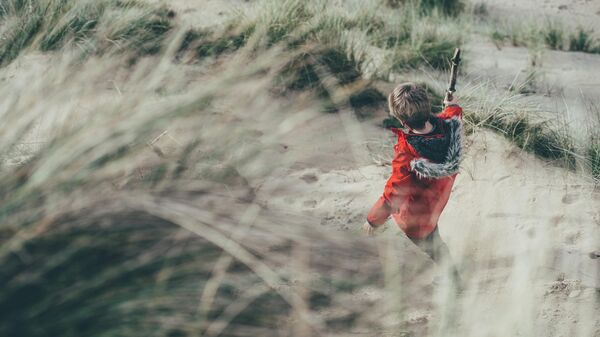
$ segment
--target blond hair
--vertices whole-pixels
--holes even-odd
[[[402,122],[408,127],[412,129],[422,129],[431,116],[431,106],[426,92],[424,88],[413,83],[407,82],[399,85],[392,91],[388,97],[388,99],[390,114],[397,119]]]

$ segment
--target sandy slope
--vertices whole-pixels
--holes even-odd
[[[586,53],[545,50],[541,51],[531,51],[523,47],[514,47],[508,44],[502,46],[494,45],[487,35],[474,35],[467,42],[465,48],[467,63],[467,71],[474,80],[488,79],[503,88],[526,81],[528,73],[535,70],[535,76],[531,84],[532,94],[545,110],[566,117],[567,122],[576,127],[585,127],[590,117],[590,106],[599,106],[600,100],[597,94],[600,86],[596,69],[600,69],[600,56]],[[546,21],[557,21],[572,30],[581,28],[598,32],[600,28],[600,1],[586,0],[565,1],[559,0],[531,1],[511,0],[506,1],[490,0],[475,2],[487,4],[490,18],[504,20],[508,22],[541,25]],[[532,57],[537,58],[532,68]]]
[[[543,17],[554,19],[564,20],[565,23],[574,27],[578,26],[583,27],[596,29],[600,28],[600,2],[596,0],[481,0],[473,2],[486,4],[492,12],[496,12],[496,14],[509,17],[515,17],[527,20]]]
[[[251,7],[254,1],[244,0],[171,0],[167,1],[161,0],[145,0],[149,2],[165,3],[172,8],[176,9],[182,24],[198,28],[209,27],[222,22],[229,17],[237,12],[243,12]]]
[[[502,90],[524,84],[527,89],[527,94],[546,111],[567,121],[574,129],[588,127],[592,112],[591,107],[600,106],[600,99],[597,94],[600,89],[600,83],[597,78],[598,74],[592,69],[600,69],[600,55],[573,52],[544,50],[534,69],[531,65],[531,53],[526,47],[515,47],[508,45],[503,46],[499,49],[487,37],[473,36],[464,47],[467,60],[464,75],[473,83],[479,83],[483,81],[489,81]],[[525,85],[532,70],[535,74],[532,81]]]
[[[600,192],[587,179],[534,158],[518,149],[491,131],[481,131],[469,137],[469,149],[452,196],[440,223],[441,234],[446,240],[468,286],[456,307],[462,310],[457,336],[600,336],[600,303],[597,290],[600,285],[600,260],[590,260],[589,252],[600,249]],[[276,150],[284,159],[293,159],[295,164],[256,186],[258,198],[265,207],[295,214],[304,214],[321,220],[314,225],[330,228],[333,234],[342,233],[361,239],[359,228],[369,208],[380,194],[391,167],[374,164],[374,158],[390,156],[392,136],[375,125],[386,112],[380,111],[377,119],[361,123],[347,112],[319,116],[297,130],[294,138],[282,139]],[[371,318],[389,326],[392,331],[399,326],[417,335],[429,335],[445,316],[443,294],[429,285],[435,268],[391,223],[386,230],[372,244],[396,247],[400,264],[413,271],[401,278],[407,289],[397,300],[406,309],[404,319],[385,316]],[[548,106],[559,106],[562,100],[585,119],[586,112],[579,98],[598,99],[592,94],[598,90],[598,80],[591,70],[599,67],[600,57],[578,53],[546,52],[542,64],[543,84],[561,94],[543,99],[543,93],[535,97]],[[508,47],[498,50],[491,42],[474,40],[467,47],[470,74],[508,84],[529,64],[527,49]],[[491,7],[510,16],[518,12],[540,10],[543,15],[566,15],[581,22],[597,22],[598,1],[575,1],[560,10],[558,1],[548,0],[540,7],[538,1],[489,1]],[[185,23],[202,26],[217,22],[233,12],[233,5],[245,11],[252,2],[232,0],[222,1],[211,0],[185,1],[174,0],[170,3],[182,13],[180,17]],[[373,300],[377,303],[389,301],[381,289],[360,289],[350,301]],[[373,336],[373,331],[355,331],[353,335]],[[425,272],[414,274],[414,267],[425,264]],[[260,188],[265,185],[280,186],[273,191]]]
[[[486,131],[471,136],[469,150],[449,204],[440,222],[440,229],[469,286],[459,301],[463,313],[460,331],[472,336],[512,335],[518,331],[528,335],[559,336],[563,335],[600,336],[600,322],[594,318],[600,315],[600,308],[595,289],[600,286],[600,263],[589,258],[588,252],[600,248],[600,193],[586,180],[559,168],[553,167],[522,152],[494,133]],[[360,236],[359,228],[369,208],[379,195],[390,171],[389,167],[357,164],[353,169],[324,170],[316,159],[311,167],[291,170],[273,178],[281,186],[274,194],[258,195],[266,207],[315,216],[321,220],[319,225]],[[433,275],[427,272],[419,277],[405,279],[407,287],[418,294],[402,301],[409,309],[405,321],[391,321],[390,327],[401,326],[410,331],[424,333],[428,330],[428,322],[440,320],[439,299],[430,296],[432,290],[428,285]],[[391,223],[381,237],[391,237],[401,246],[398,261],[410,265],[428,264],[427,258],[406,240]],[[368,124],[362,124],[362,133],[385,141],[386,132]],[[331,136],[344,140],[349,133],[340,130]],[[369,296],[385,296],[376,291]],[[353,143],[361,148],[361,141]]]

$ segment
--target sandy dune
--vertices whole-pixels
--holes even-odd
[[[534,69],[530,66],[532,54],[526,47],[515,47],[508,45],[498,48],[490,40],[483,37],[474,37],[466,44],[465,51],[467,62],[466,74],[473,83],[483,81],[490,81],[500,88],[504,89],[522,84],[530,80],[529,75],[534,71],[534,78],[527,86],[532,88],[527,93],[548,112],[564,118],[575,128],[585,128],[588,124],[591,112],[590,107],[600,105],[600,99],[597,94],[600,89],[600,83],[597,78],[598,76],[594,69],[600,69],[600,59],[598,55],[575,52],[544,50]]]
[[[512,17],[528,20],[539,18],[561,19],[568,25],[575,27],[579,26],[596,29],[600,28],[600,3],[596,0],[504,0],[481,0],[474,3],[483,3],[489,6],[490,10],[496,14],[501,16]]]
[[[600,263],[588,257],[590,252],[599,249],[600,235],[600,192],[587,180],[560,168],[554,167],[519,150],[494,133],[484,131],[470,136],[468,153],[447,208],[440,221],[440,233],[447,241],[454,259],[459,263],[468,287],[459,302],[463,311],[461,331],[477,331],[476,335],[506,335],[514,331],[514,325],[522,326],[522,330],[546,336],[577,335],[600,335],[600,322],[593,318],[600,315],[600,307],[596,300],[596,290],[600,285]],[[391,168],[374,165],[362,165],[359,154],[356,166],[350,169],[321,169],[320,155],[314,151],[311,167],[290,170],[272,178],[280,187],[273,193],[258,196],[266,207],[321,218],[319,225],[360,237],[359,228],[369,208],[380,194]],[[411,328],[425,333],[428,320],[441,314],[434,309],[435,302],[430,295],[432,288],[418,286],[431,283],[431,270],[417,277],[407,277],[407,287],[418,289],[421,294],[403,302],[410,309],[407,315],[423,322]],[[379,241],[391,237],[399,246],[399,263],[413,265],[428,264],[427,258],[402,236],[394,224],[389,222]],[[359,125],[367,139],[379,138],[382,143],[388,141],[386,132],[372,125],[351,121]],[[368,149],[360,140],[350,141],[356,154]],[[331,137],[343,141],[348,139],[343,128],[331,132]],[[409,323],[391,321],[391,327]],[[323,144],[321,151],[327,151],[328,144]],[[369,296],[378,296],[376,291]]]

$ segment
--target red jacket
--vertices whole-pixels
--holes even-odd
[[[462,109],[458,106],[449,106],[440,114],[430,120],[435,127],[431,133],[425,135],[408,133],[400,129],[391,129],[398,137],[397,143],[394,147],[395,156],[392,162],[392,174],[385,186],[383,194],[370,211],[367,219],[371,225],[378,226],[384,223],[391,215],[402,230],[412,239],[420,239],[425,237],[435,229],[439,218],[449,198],[454,181],[459,168],[462,152],[461,140],[462,134]]]

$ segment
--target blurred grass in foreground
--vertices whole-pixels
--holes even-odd
[[[160,50],[165,33],[171,29],[170,19],[175,15],[165,7],[151,5],[139,0],[38,0],[34,1],[16,0],[4,0],[0,6],[0,35],[4,38],[0,42],[0,67],[14,60],[24,49],[31,47],[44,51],[57,50],[66,45],[77,48],[88,54],[99,54],[124,50],[133,51],[139,55],[155,54]]]
[[[289,55],[273,50],[252,63],[232,63],[212,81],[201,81],[185,89],[185,94],[156,96],[157,89],[183,81],[168,58],[144,60],[126,82],[120,84],[120,92],[108,95],[90,83],[97,83],[109,73],[124,71],[111,59],[92,59],[83,64],[56,64],[42,80],[32,72],[10,86],[1,86],[2,95],[11,98],[2,104],[2,156],[10,155],[12,146],[26,141],[43,115],[52,117],[54,128],[44,135],[45,144],[21,165],[3,167],[1,174],[0,243],[1,279],[4,289],[0,296],[0,334],[8,336],[98,336],[121,335],[138,336],[161,335],[169,336],[204,335],[274,335],[298,325],[309,331],[334,331],[350,327],[366,308],[350,308],[342,317],[315,316],[317,308],[338,306],[336,284],[352,278],[352,283],[365,285],[378,278],[378,263],[371,263],[367,274],[356,275],[356,258],[342,263],[336,256],[356,256],[360,259],[376,259],[373,250],[344,244],[344,236],[325,234],[313,225],[319,220],[265,209],[254,202],[254,185],[290,164],[279,158],[276,141],[294,132],[295,126],[315,117],[311,102],[299,99],[274,105],[267,89]],[[167,129],[175,135],[178,145],[167,152],[158,139]],[[306,259],[306,265],[289,265],[290,253]],[[293,284],[297,278],[306,289],[302,294]],[[65,105],[64,94],[78,101]],[[295,323],[285,321],[289,314],[298,319]],[[42,92],[48,99],[38,100]]]

